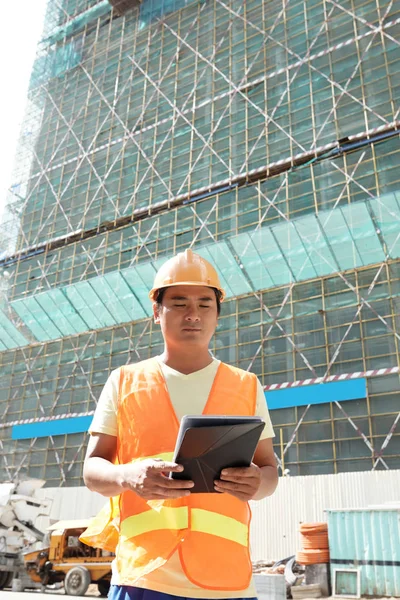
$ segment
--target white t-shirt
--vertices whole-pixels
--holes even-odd
[[[205,368],[187,375],[181,373],[167,366],[158,358],[173,406],[179,421],[185,414],[202,414],[208,398],[220,361],[215,359]],[[169,560],[163,566],[135,582],[134,586],[188,598],[248,598],[257,596],[253,581],[247,590],[235,592],[208,590],[199,587],[188,580],[181,566],[178,552],[175,552]],[[89,429],[89,433],[103,433],[117,437],[117,414],[120,370],[116,369],[112,372],[105,385],[100,396],[93,420]],[[258,380],[256,415],[261,417],[266,423],[261,439],[273,438],[274,434],[262,386]],[[114,560],[113,567],[112,584],[119,585],[119,579]]]

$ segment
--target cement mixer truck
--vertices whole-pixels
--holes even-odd
[[[44,541],[45,534],[37,529],[35,525],[39,516],[49,514],[51,501],[34,497],[35,492],[44,485],[45,481],[28,479],[24,481],[0,483],[0,590],[11,585],[12,579],[22,579],[25,573],[23,551]]]

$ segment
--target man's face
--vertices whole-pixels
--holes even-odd
[[[171,345],[184,347],[189,345],[207,348],[217,326],[217,304],[214,289],[203,286],[191,286],[183,285],[166,288],[162,301],[162,305],[153,304],[153,310],[156,323],[160,324],[165,342]]]

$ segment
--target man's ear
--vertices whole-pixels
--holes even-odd
[[[160,324],[159,306],[155,301],[152,306],[153,309],[154,321],[156,324]]]

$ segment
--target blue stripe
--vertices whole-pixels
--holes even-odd
[[[366,397],[366,378],[360,378],[358,379],[317,384],[270,391],[265,392],[268,408],[272,410],[300,406],[305,406],[309,404],[322,404],[337,401],[342,402]]]
[[[51,421],[39,422],[12,426],[12,439],[16,440],[21,439],[29,439],[39,437],[55,436],[64,434],[79,433],[88,431],[90,425],[93,418],[92,416],[79,416]]]

